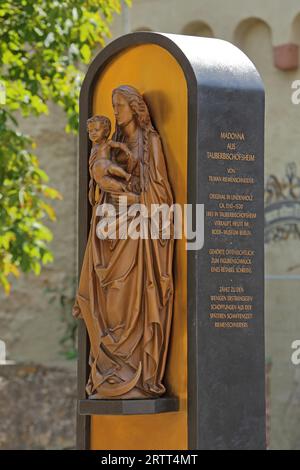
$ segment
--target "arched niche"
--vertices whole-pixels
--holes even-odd
[[[182,34],[187,35],[203,37],[214,38],[214,34],[212,28],[205,22],[198,20],[200,21],[194,21],[187,24],[186,24],[182,30]]]
[[[141,32],[146,31],[144,32],[149,32],[153,31],[152,29],[146,26],[142,26],[140,27],[135,28],[131,31],[134,32]]]
[[[272,63],[273,52],[272,49],[272,32],[270,26],[264,21],[256,17],[251,17],[241,21],[237,26],[234,32],[234,42],[255,64],[259,68],[265,66],[266,62]]]

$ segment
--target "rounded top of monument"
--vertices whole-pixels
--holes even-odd
[[[231,43],[221,39],[156,32],[142,31],[125,34],[110,42],[95,58],[90,65],[83,84],[82,91],[89,86],[88,84],[96,77],[100,69],[119,53],[124,50],[136,46],[148,44],[155,44],[167,50],[177,61],[181,67],[188,83],[192,83],[198,87],[223,88],[250,90],[255,90],[264,93],[264,87],[263,82],[255,66],[245,53]]]
[[[227,41],[220,39],[159,32],[136,32],[130,33],[117,39],[113,42],[125,40],[131,42],[131,45],[145,43],[155,43],[167,49],[179,61],[184,57],[190,63],[198,83],[203,86],[208,83],[209,86],[224,87],[227,83],[230,88],[265,89],[260,75],[255,66],[246,54],[233,44]],[[183,63],[181,63],[184,72],[186,71]]]

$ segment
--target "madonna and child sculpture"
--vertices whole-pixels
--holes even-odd
[[[90,180],[89,199],[92,206],[91,224],[74,308],[73,315],[84,320],[90,341],[90,373],[86,389],[89,398],[102,399],[156,398],[167,392],[162,382],[165,370],[170,336],[174,294],[172,269],[174,243],[172,218],[169,220],[171,237],[165,238],[160,229],[156,238],[152,236],[148,218],[146,224],[146,236],[140,237],[114,237],[100,238],[97,233],[97,226],[102,216],[97,209],[104,204],[110,204],[114,207],[116,216],[113,222],[121,234],[122,225],[128,226],[139,214],[131,215],[128,209],[135,204],[145,205],[150,215],[152,204],[173,206],[173,198],[166,167],[165,159],[159,134],[153,127],[146,102],[140,92],[128,85],[115,88],[112,93],[112,105],[116,121],[114,133],[110,141],[111,123],[107,117],[95,115],[87,121],[87,128],[92,145],[89,161]],[[127,211],[122,204],[125,197],[127,203]]]

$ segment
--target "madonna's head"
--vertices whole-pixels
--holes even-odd
[[[152,127],[149,113],[148,108],[142,96],[139,91],[135,88],[131,86],[127,85],[123,85],[114,89],[112,93],[112,103],[117,126],[124,127],[128,124],[134,119],[139,126],[144,129]]]

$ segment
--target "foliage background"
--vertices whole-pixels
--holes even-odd
[[[52,199],[61,199],[61,194],[49,185],[47,174],[40,167],[38,159],[34,152],[35,144],[31,137],[20,132],[18,124],[19,116],[30,117],[49,113],[49,102],[53,102],[62,107],[67,117],[66,132],[77,133],[78,121],[78,101],[84,66],[90,62],[94,50],[100,45],[104,45],[104,39],[110,36],[109,25],[112,20],[113,14],[121,12],[121,0],[16,0],[6,1],[0,0],[0,81],[2,92],[2,103],[0,109],[0,283],[8,294],[11,286],[11,275],[19,276],[20,272],[33,272],[38,275],[42,265],[53,261],[53,255],[48,245],[52,238],[52,232],[46,224],[46,220],[56,221],[56,216],[53,206],[48,202]]]

